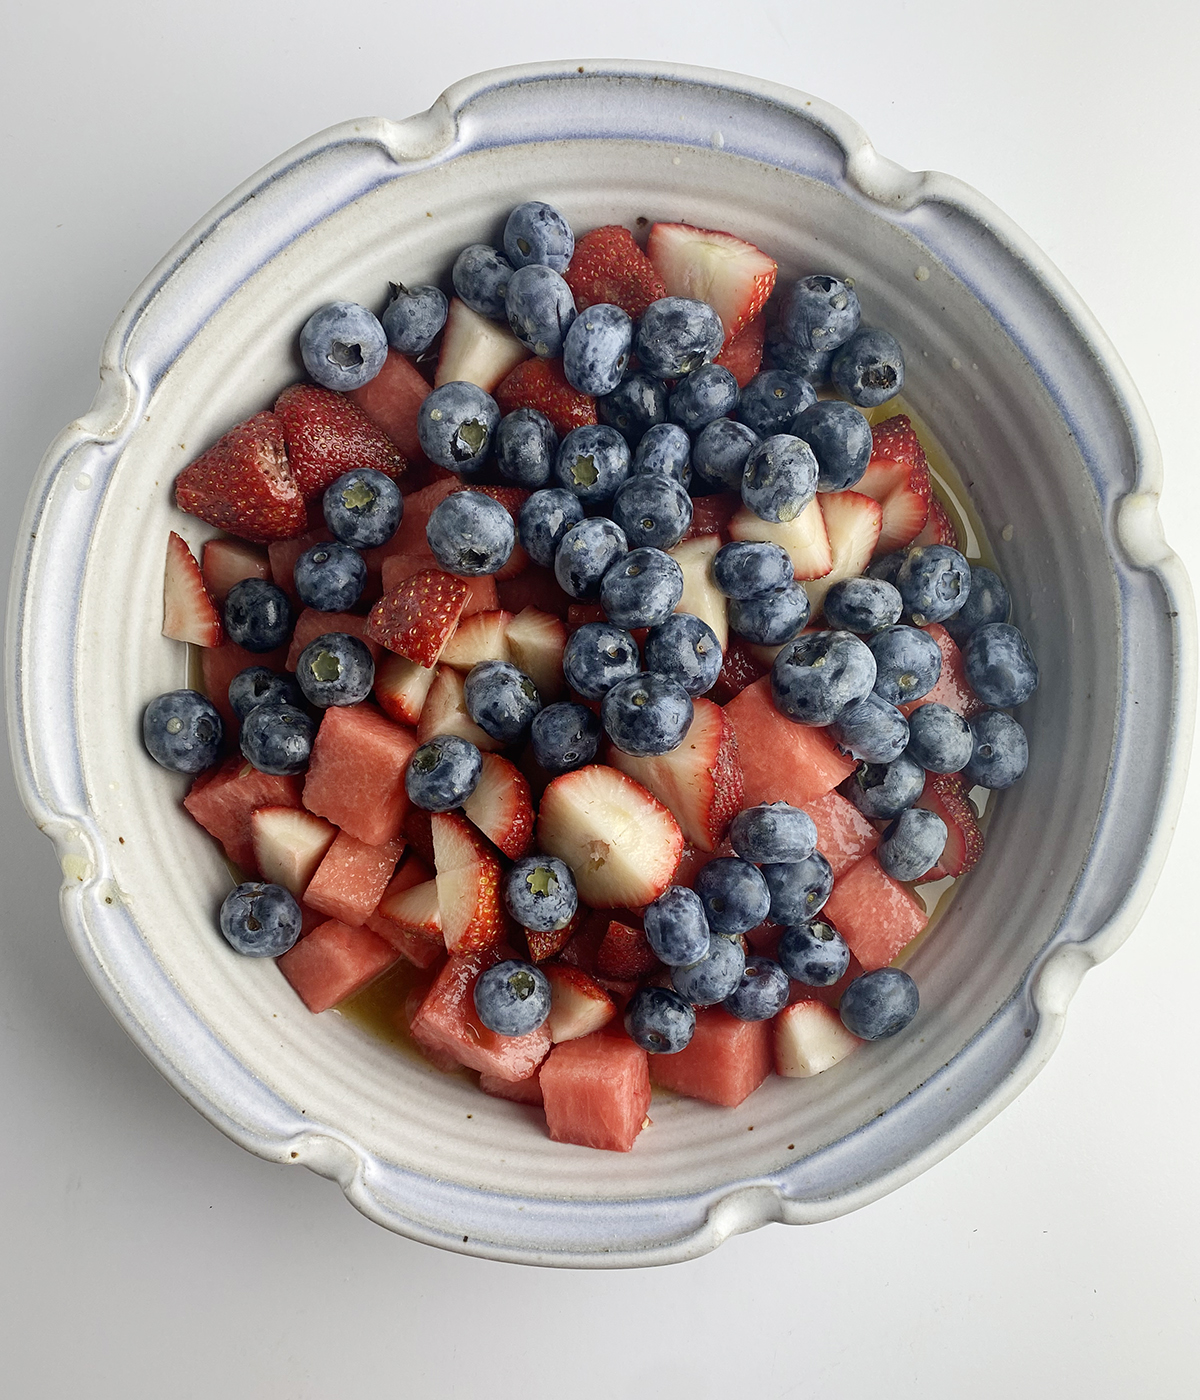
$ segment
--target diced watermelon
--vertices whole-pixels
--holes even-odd
[[[725,346],[714,362],[728,369],[734,376],[740,388],[744,388],[760,370],[764,350],[766,330],[766,311],[759,311]]]
[[[874,855],[869,855],[852,866],[836,880],[823,914],[838,930],[863,968],[870,971],[889,965],[896,955],[924,929],[928,917],[921,903],[902,885],[886,874]]]
[[[200,774],[184,800],[184,806],[200,825],[221,842],[228,857],[250,878],[257,874],[251,824],[253,810],[264,807],[301,807],[299,780],[295,777],[268,775],[257,770],[239,754],[227,759],[216,772]]]
[[[314,742],[304,789],[304,805],[369,846],[379,846],[399,835],[410,804],[405,788],[405,770],[418,741],[412,731],[396,724],[371,705],[364,703],[352,706],[332,706],[325,711]]]
[[[529,606],[565,619],[572,601],[558,583],[553,571],[531,563],[519,576],[497,582],[498,606],[516,615]]]
[[[645,1123],[651,1095],[646,1052],[626,1038],[596,1033],[555,1046],[539,1074],[550,1138],[556,1141],[615,1151],[629,1151]]]
[[[818,832],[817,849],[828,861],[836,878],[853,864],[875,849],[880,839],[878,831],[858,810],[852,803],[834,790],[821,797],[811,801],[803,808],[813,820]]]
[[[399,960],[399,954],[372,931],[364,927],[349,926],[332,918],[315,928],[277,960],[280,970],[311,1012],[315,1013],[329,1009],[359,991]]]
[[[301,605],[294,583],[294,566],[300,555],[316,544],[330,542],[333,538],[332,533],[322,525],[292,539],[271,542],[268,548],[272,581],[288,595],[294,609],[299,610]]]
[[[267,653],[252,653],[227,640],[222,646],[215,648],[202,648],[200,654],[202,682],[205,693],[221,714],[228,738],[235,738],[241,725],[228,700],[228,689],[230,681],[243,670],[253,666],[262,666],[282,674],[285,669],[287,650],[281,647]]]
[[[248,578],[271,579],[271,568],[267,552],[261,547],[238,539],[219,537],[206,541],[202,549],[201,571],[206,589],[215,604],[221,608],[233,584]]]
[[[493,611],[499,608],[496,578],[492,574],[465,580],[468,586],[469,594],[460,617],[460,621],[481,612]]]
[[[679,1053],[654,1055],[651,1066],[654,1082],[684,1095],[722,1106],[736,1106],[763,1082],[774,1066],[771,1023],[739,1021],[721,1006],[697,1008],[695,1032],[689,1045]]]
[[[309,644],[320,636],[339,633],[353,636],[364,642],[371,654],[374,662],[378,663],[383,650],[378,644],[365,635],[366,617],[344,612],[324,612],[306,607],[296,620],[286,662],[286,670],[294,672],[300,655]]]
[[[492,1096],[539,1108],[543,1106],[543,1096],[540,1084],[540,1077],[536,1074],[524,1080],[510,1081],[485,1072],[480,1074],[479,1085],[481,1091]]]
[[[404,845],[400,838],[378,845],[367,845],[342,830],[337,836],[319,865],[304,894],[305,903],[317,910],[352,926],[365,924],[366,918],[375,911],[392,876]]]
[[[772,698],[770,676],[764,676],[731,699],[724,710],[736,731],[744,784],[743,805],[747,807],[781,800],[801,807],[839,786],[856,768],[854,760],[839,752],[838,747],[825,729],[793,723],[777,711]]]
[[[393,349],[389,349],[384,365],[368,383],[346,394],[411,462],[424,460],[417,431],[417,416],[420,405],[431,391],[431,387],[418,370],[406,357]]]

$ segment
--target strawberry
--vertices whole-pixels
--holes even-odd
[[[513,663],[533,680],[545,705],[560,698],[564,685],[562,658],[567,639],[567,630],[559,616],[527,606],[508,622],[506,641]]]
[[[404,724],[417,726],[427,696],[436,676],[436,669],[423,667],[405,657],[388,652],[383,654],[376,666],[374,682],[374,697],[381,709],[393,719]]]
[[[179,508],[237,537],[255,542],[288,539],[302,532],[306,523],[304,499],[288,461],[281,422],[274,413],[262,412],[233,428],[179,474],[174,487]]]
[[[432,814],[431,823],[435,859],[437,899],[446,949],[452,953],[463,953],[490,947],[501,942],[508,929],[501,897],[501,864],[492,847],[466,818],[456,812]]]
[[[721,705],[725,704],[744,689],[765,674],[766,669],[742,639],[734,637],[730,642],[724,653],[722,669],[710,694],[712,699]]]
[[[171,639],[208,648],[220,647],[224,639],[221,619],[205,586],[200,568],[185,541],[173,530],[168,537],[164,575],[162,635]]]
[[[426,570],[405,579],[375,604],[367,620],[366,637],[394,652],[427,667],[434,666],[457,625],[469,591],[463,580],[437,570]]]
[[[476,787],[463,804],[463,812],[509,859],[518,859],[528,851],[532,840],[534,815],[528,782],[513,763],[495,753],[483,753],[482,758],[482,772]]]
[[[764,348],[766,327],[766,314],[764,310],[749,321],[739,333],[727,342],[714,362],[730,370],[741,389],[760,371]]]
[[[486,575],[465,580],[469,590],[468,597],[460,621],[481,612],[497,610],[499,607],[495,576]]]
[[[544,969],[551,986],[551,1007],[547,1022],[551,1040],[555,1044],[581,1037],[599,1029],[612,1020],[616,1012],[613,1000],[595,980],[581,969],[562,964],[553,964]]]
[[[292,385],[280,394],[273,408],[281,423],[289,459],[297,483],[306,501],[316,499],[336,478],[353,469],[372,468],[398,481],[406,468],[406,459],[367,414],[341,394],[313,384]]]
[[[824,516],[818,499],[811,502],[791,522],[766,522],[742,504],[731,518],[727,528],[728,536],[734,540],[774,543],[785,549],[792,559],[795,579],[805,581],[823,578],[833,568],[833,552]]]
[[[882,528],[875,552],[878,557],[895,551],[910,544],[920,533],[928,519],[932,497],[932,485],[926,457],[908,418],[904,415],[897,415],[872,428],[872,454],[866,470],[854,489],[880,503],[883,508]]]
[[[477,662],[491,659],[509,661],[513,660],[506,638],[507,629],[512,620],[512,615],[502,610],[476,613],[469,618],[462,618],[442,653],[441,662],[468,673]]]
[[[726,232],[696,228],[685,224],[656,223],[652,226],[647,243],[647,256],[662,278],[668,295],[705,301],[716,310],[726,331],[727,345],[761,312],[774,288],[778,265],[757,247]]]
[[[307,810],[283,806],[268,806],[252,811],[250,818],[250,830],[256,865],[264,880],[283,886],[299,900],[337,835],[337,827]]]
[[[247,578],[272,579],[272,572],[268,556],[260,549],[243,541],[225,538],[214,538],[205,542],[201,556],[201,572],[206,590],[217,608],[222,608],[228,593],[235,583]]]
[[[466,709],[464,677],[453,668],[445,665],[439,667],[423,703],[417,729],[418,742],[422,744],[439,735],[451,734],[465,739],[483,752],[501,750],[505,744],[486,733],[471,719]]]
[[[403,876],[399,874],[389,885],[374,914],[369,917],[368,926],[395,947],[416,965],[425,968],[431,966],[445,950],[435,879],[431,879],[412,885],[401,884]]]
[[[834,582],[861,575],[872,557],[882,528],[883,507],[876,501],[858,491],[848,491],[821,493],[817,498],[828,534],[832,555],[832,567],[823,577],[805,584],[815,614],[823,602],[824,596]]]
[[[643,931],[612,919],[597,951],[597,970],[605,977],[620,979],[635,979],[646,973],[657,970],[661,965],[649,944]]]
[[[742,507],[740,497],[732,492],[718,492],[711,495],[696,497],[693,501],[693,511],[691,524],[683,542],[705,535],[724,535],[731,519]]]
[[[958,774],[940,774],[928,773],[923,793],[916,805],[935,812],[946,824],[948,835],[946,844],[938,863],[916,883],[923,883],[961,875],[973,868],[982,853],[984,842],[975,811],[968,798],[966,781]]]
[[[618,305],[635,320],[640,319],[649,305],[667,294],[663,281],[628,229],[617,225],[609,225],[592,230],[577,242],[570,264],[564,276],[573,293],[578,310],[601,303]]]
[[[539,963],[560,953],[573,938],[579,927],[579,910],[563,928],[545,932],[526,929],[524,931],[530,957],[535,963]]]
[[[434,382],[436,388],[451,381],[465,381],[476,385],[490,394],[512,369],[530,356],[530,352],[507,327],[476,313],[457,297],[451,300],[443,334]]]
[[[960,650],[945,628],[938,624],[928,624],[923,628],[937,644],[942,654],[942,666],[938,681],[930,691],[920,699],[900,707],[906,717],[922,705],[934,702],[942,704],[953,710],[964,718],[969,719],[986,708],[975,694],[967,678]]]
[[[912,541],[913,545],[924,546],[932,544],[944,544],[956,549],[960,549],[958,533],[951,518],[939,498],[935,494],[930,501],[928,520],[918,536]]]
[[[711,569],[712,562],[722,543],[720,536],[704,535],[681,543],[668,551],[683,571],[685,589],[675,611],[689,613],[700,617],[713,631],[723,649],[727,644],[729,636],[727,602],[712,580]]]
[[[783,1077],[809,1077],[830,1068],[841,1060],[862,1042],[845,1028],[838,1013],[831,1007],[816,1000],[803,999],[795,1002],[778,1015],[774,1022],[774,1060],[776,1072]]]
[[[495,398],[503,416],[521,407],[536,408],[548,418],[560,438],[576,427],[598,423],[594,398],[577,391],[566,380],[559,360],[532,359],[525,361],[510,372],[496,388]]]

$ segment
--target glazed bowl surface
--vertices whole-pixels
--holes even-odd
[[[389,1229],[449,1248],[512,1261],[606,1267],[682,1260],[765,1221],[818,1222],[868,1203],[936,1162],[1008,1102],[1046,1062],[1082,974],[1128,936],[1160,870],[1181,798],[1195,694],[1191,593],[1157,521],[1160,462],[1145,411],[1105,336],[1046,258],[984,198],[948,176],[910,173],[878,155],[852,120],[814,98],[735,75],[638,65],[555,64],[487,73],[454,86],[426,114],[346,123],[312,139],[255,176],[195,228],[135,293],[105,345],[97,402],[52,445],[31,493],[8,616],[10,731],[26,805],[61,854],[64,921],[83,965],[123,1026],[181,1093],[228,1135],[268,1160],[302,1163],[339,1181],[352,1204]],[[995,799],[984,856],[907,965],[923,994],[920,1020],[897,1041],[869,1046],[814,1080],[771,1079],[736,1110],[656,1096],[652,1127],[626,1156],[551,1143],[527,1108],[481,1096],[467,1080],[443,1075],[336,1013],[309,1016],[273,965],[236,957],[214,933],[213,914],[230,882],[215,845],[179,805],[187,784],[149,763],[139,745],[140,714],[150,697],[188,682],[183,648],[159,635],[163,544],[173,528],[198,548],[208,528],[174,509],[171,481],[184,464],[300,376],[295,332],[315,307],[340,298],[376,305],[390,280],[445,282],[455,252],[470,241],[496,242],[508,209],[528,197],[556,204],[577,229],[664,219],[733,230],[779,260],[781,280],[828,269],[855,278],[867,322],[889,326],[907,349],[905,397],[954,463],[1014,594],[1015,617],[1041,661],[1042,687],[1020,714],[1030,734],[1031,767],[1022,783]]]

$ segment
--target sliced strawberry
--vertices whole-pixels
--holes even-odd
[[[912,541],[912,545],[923,546],[934,544],[944,544],[956,549],[960,549],[959,538],[955,526],[945,507],[935,494],[931,499],[928,520],[918,536]]]
[[[208,648],[220,647],[224,639],[221,619],[205,586],[200,568],[185,541],[173,530],[168,537],[164,574],[163,613],[162,635],[171,639]]]
[[[513,615],[501,610],[477,613],[469,618],[462,618],[442,653],[441,662],[467,673],[480,661],[491,659],[513,661],[506,637],[507,630]]]
[[[490,395],[515,366],[529,358],[531,353],[506,326],[486,318],[472,310],[458,298],[452,298],[442,339],[434,382],[436,388],[451,381],[464,381],[477,385]]]
[[[726,232],[696,228],[685,224],[656,223],[651,227],[646,253],[670,295],[705,301],[716,310],[726,330],[727,343],[738,335],[761,311],[774,289],[778,265],[757,247]]]
[[[931,479],[925,454],[906,415],[897,415],[872,429],[872,452],[868,467],[854,489],[877,500],[883,508],[882,529],[874,552],[879,556],[904,548],[915,539],[927,522],[933,496]]]
[[[313,384],[296,384],[282,391],[273,408],[281,423],[288,455],[296,481],[306,501],[317,498],[336,479],[350,470],[372,468],[398,481],[406,468],[406,460],[383,431],[375,425],[363,410],[337,392]]]
[[[262,412],[233,428],[179,474],[174,485],[178,508],[240,538],[257,542],[291,538],[305,530],[306,518],[304,499],[288,460],[281,421],[274,413]]]
[[[436,668],[423,667],[407,658],[385,651],[376,665],[374,681],[374,697],[379,705],[389,717],[401,723],[416,726],[419,722],[425,701],[436,677]]]
[[[524,931],[530,957],[533,962],[539,963],[557,955],[564,949],[577,932],[579,925],[578,910],[568,923],[560,929],[544,932],[526,929]]]
[[[513,763],[495,753],[484,753],[482,757],[482,772],[476,788],[463,804],[465,815],[510,859],[517,859],[526,854],[532,842],[534,815],[528,782]]]
[[[598,423],[594,398],[577,391],[566,380],[559,360],[530,359],[524,362],[511,371],[496,388],[495,398],[503,416],[521,407],[536,408],[545,415],[561,438],[576,427]]]
[[[920,699],[900,707],[906,717],[923,704],[938,703],[945,705],[967,720],[986,708],[975,694],[966,677],[961,651],[944,627],[939,624],[928,624],[923,628],[936,643],[942,654],[942,665],[939,678],[933,689]]]
[[[831,569],[823,577],[805,583],[814,615],[818,611],[829,588],[837,581],[861,575],[865,570],[874,552],[882,528],[883,512],[879,503],[857,491],[821,493],[817,498],[828,534],[833,560]]]
[[[698,497],[693,500],[693,511],[691,524],[683,542],[705,535],[724,535],[732,518],[742,507],[741,497],[731,492],[718,492],[711,495]]]
[[[564,276],[574,296],[577,310],[604,303],[620,306],[635,320],[639,320],[651,303],[667,295],[663,281],[628,229],[617,225],[608,225],[593,230],[578,240],[569,266]]]
[[[727,646],[729,637],[727,601],[713,582],[711,570],[712,562],[722,545],[721,536],[705,535],[681,543],[668,551],[683,571],[684,589],[675,611],[697,615],[712,629],[723,649]]]
[[[785,549],[792,559],[795,579],[807,581],[823,578],[833,568],[833,551],[819,498],[814,500],[790,522],[770,522],[763,520],[741,503],[729,521],[727,532],[731,540],[774,543]]]
[[[466,818],[457,813],[433,813],[431,824],[435,859],[437,896],[446,948],[451,953],[460,953],[492,947],[502,941],[508,928],[501,898],[501,865],[495,851]]]
[[[437,570],[427,570],[407,578],[386,594],[373,608],[368,619],[366,636],[392,651],[426,667],[434,666],[458,623],[469,592],[463,580]]]
[[[423,968],[431,967],[445,951],[436,882],[433,878],[414,885],[394,888],[402,877],[399,873],[386,890],[375,912],[366,924],[416,965]]]
[[[264,880],[281,885],[300,899],[337,834],[337,828],[331,823],[306,810],[283,806],[271,806],[255,810],[250,816],[250,830],[256,865]]]
[[[562,964],[551,964],[544,969],[551,986],[551,1007],[547,1022],[552,1044],[579,1038],[601,1028],[612,1020],[616,1012],[614,1001],[595,980],[581,969]]]
[[[612,919],[597,951],[597,970],[606,977],[620,979],[634,979],[660,968],[661,964],[651,948],[643,931]]]
[[[735,637],[730,642],[724,653],[721,671],[709,697],[718,704],[725,705],[744,689],[765,674],[766,669],[743,640]]]
[[[216,608],[222,608],[229,591],[236,583],[248,578],[272,579],[272,572],[268,555],[260,548],[239,540],[224,538],[214,538],[205,542],[201,556],[201,572],[205,587]]]
[[[969,800],[967,783],[960,775],[927,773],[924,792],[916,804],[934,812],[946,823],[948,835],[946,844],[937,864],[916,883],[925,883],[966,873],[976,864],[983,850],[984,840],[974,809]]]
[[[861,1043],[843,1024],[837,1011],[819,1001],[806,999],[795,1002],[776,1017],[774,1023],[774,1060],[776,1073],[784,1077],[810,1077],[834,1066]]]
[[[766,330],[766,314],[764,310],[750,320],[739,333],[726,343],[714,362],[730,370],[741,389],[760,371],[763,355]]]
[[[471,719],[466,709],[463,676],[452,667],[439,666],[422,708],[417,729],[418,742],[422,744],[436,736],[450,734],[466,739],[482,751],[495,751],[504,747],[502,742],[491,737]]]
[[[561,697],[564,686],[562,659],[567,639],[567,630],[559,616],[527,606],[511,619],[507,627],[506,641],[513,663],[533,680],[545,705]]]
[[[417,417],[420,406],[431,390],[430,385],[411,361],[397,351],[389,349],[384,365],[378,374],[365,385],[346,394],[346,398],[364,413],[388,438],[399,452],[412,464],[424,461],[417,430]]]

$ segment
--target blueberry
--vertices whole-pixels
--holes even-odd
[[[980,627],[992,623],[1007,623],[1010,612],[1010,596],[1005,585],[993,571],[982,565],[972,565],[969,595],[960,610],[947,621],[946,629],[961,648],[972,633]]]
[[[395,533],[403,514],[403,498],[396,483],[382,473],[373,469],[356,469],[344,474],[326,488],[323,498],[323,513],[328,527],[339,542],[357,549],[373,548],[386,543]]]
[[[540,710],[531,723],[530,737],[534,760],[552,777],[592,762],[597,752],[602,731],[599,718],[585,706],[569,702],[557,702]]]
[[[495,433],[493,447],[501,476],[532,492],[546,486],[550,479],[558,445],[558,436],[548,418],[536,409],[526,407],[517,409],[501,418]]]
[[[612,517],[625,533],[631,547],[650,546],[665,550],[673,547],[681,541],[691,525],[693,510],[691,498],[685,488],[671,477],[661,474],[644,474],[629,477],[618,489],[612,503]]]
[[[830,724],[847,704],[865,697],[875,685],[876,662],[867,645],[848,632],[823,631],[800,636],[777,655],[771,671],[771,690],[776,709],[795,722],[818,726]]]
[[[772,922],[790,927],[806,923],[814,918],[824,906],[833,888],[834,876],[828,861],[819,851],[799,861],[763,864],[761,870],[770,895],[769,915]]]
[[[853,774],[843,782],[838,791],[850,799],[862,814],[871,819],[891,819],[915,804],[923,792],[925,781],[925,772],[908,753],[886,764],[861,763]]]
[[[774,369],[762,371],[754,376],[742,391],[736,413],[738,419],[761,438],[767,438],[790,431],[790,426],[796,417],[815,402],[816,396],[814,388],[806,379],[785,370]]]
[[[851,488],[862,478],[870,459],[872,448],[872,434],[869,422],[857,408],[840,400],[824,400],[813,404],[798,415],[788,430],[806,441],[812,449],[818,465],[817,491],[839,491]]]
[[[795,519],[815,497],[818,469],[812,450],[802,439],[786,434],[779,434],[767,438],[752,450],[746,461],[741,486],[742,501],[758,518],[777,523],[785,523]]]
[[[970,759],[974,745],[971,729],[966,720],[954,711],[936,702],[930,702],[916,708],[909,717],[909,737],[907,749],[910,756],[926,770],[940,774],[960,772]]]
[[[969,783],[991,789],[1004,789],[1016,782],[1025,772],[1028,762],[1028,745],[1024,730],[1017,720],[1000,711],[986,711],[970,720],[973,744],[972,756],[962,772]]]
[[[971,634],[963,650],[963,663],[967,679],[981,701],[992,708],[1010,708],[1021,704],[1033,694],[1039,682],[1038,666],[1022,633],[1009,623],[986,623]]]
[[[723,366],[711,363],[702,366],[679,380],[669,397],[668,412],[670,419],[690,432],[697,432],[708,424],[731,413],[739,402],[739,386],[732,372]]]
[[[894,583],[901,595],[906,610],[916,625],[921,626],[934,622],[944,622],[963,606],[971,587],[971,568],[962,554],[949,545],[915,546],[909,550],[895,577]]]
[[[790,990],[788,977],[777,961],[761,956],[753,956],[746,959],[742,975],[737,985],[724,1001],[725,1009],[736,1019],[749,1022],[769,1020],[786,1005]]]
[[[465,381],[451,381],[435,389],[422,401],[417,414],[417,429],[421,448],[433,463],[459,473],[481,465],[487,458],[501,416],[495,400],[480,387]]]
[[[292,609],[286,594],[276,585],[260,578],[247,578],[235,583],[228,593],[224,607],[224,623],[229,640],[251,653],[264,653],[283,646],[290,637],[292,625]]]
[[[897,623],[903,611],[903,602],[897,589],[890,583],[883,580],[863,576],[839,581],[828,590],[823,601],[823,609],[827,623],[832,627],[863,634],[878,632]]]
[[[467,675],[464,684],[464,701],[470,718],[491,737],[505,744],[513,743],[522,736],[541,707],[540,694],[531,678],[511,663],[500,660],[486,660],[476,664]]]
[[[628,476],[631,461],[629,445],[616,429],[602,425],[589,425],[573,429],[561,442],[555,461],[554,474],[559,483],[576,494],[586,505],[609,501]]]
[[[708,951],[702,959],[688,966],[672,968],[671,979],[675,991],[693,1005],[702,1006],[715,1005],[731,994],[741,979],[745,965],[745,954],[741,943],[733,938],[713,934],[710,939]]]
[[[513,1037],[523,1036],[536,1030],[546,1021],[551,1005],[551,988],[545,975],[536,965],[509,958],[481,972],[475,983],[473,998],[476,1013],[484,1026],[495,1034]]]
[[[882,329],[862,327],[835,352],[830,369],[832,383],[841,395],[860,407],[877,407],[899,392],[904,383],[904,366],[902,350],[894,336]]]
[[[609,620],[617,626],[628,629],[661,625],[672,615],[682,596],[684,585],[683,571],[675,559],[661,549],[647,547],[633,549],[612,564],[601,582],[600,601]]]
[[[505,302],[507,287],[514,270],[511,263],[494,248],[481,244],[473,244],[463,249],[453,265],[452,280],[456,294],[473,312],[491,319],[502,321],[506,319]]]
[[[322,708],[355,704],[365,699],[370,692],[374,681],[374,664],[371,652],[361,639],[345,633],[330,633],[317,637],[299,655],[296,668],[296,679],[305,698],[312,704]]]
[[[590,517],[572,526],[562,537],[554,557],[554,570],[557,581],[564,591],[574,598],[593,598],[598,597],[602,580],[609,567],[629,549],[624,532],[614,522],[603,517]]]
[[[619,386],[628,365],[633,334],[633,322],[629,315],[617,305],[597,304],[588,307],[572,321],[563,341],[563,372],[568,382],[582,393],[600,397],[611,393]]]
[[[618,430],[633,448],[649,428],[665,421],[667,410],[667,392],[661,381],[642,371],[630,376],[610,393],[597,399],[596,409],[601,422]]]
[[[367,566],[360,553],[348,546],[336,541],[316,544],[299,556],[294,567],[293,582],[301,602],[307,607],[326,612],[344,612],[352,608],[362,594],[367,578]]]
[[[842,1021],[850,1032],[863,1040],[876,1040],[892,1036],[905,1028],[914,1018],[919,1007],[919,992],[911,977],[903,971],[892,968],[881,968],[855,978],[844,993],[839,1008]]]
[[[616,683],[634,678],[642,671],[637,642],[628,632],[608,622],[595,622],[582,625],[569,636],[563,654],[563,671],[568,685],[586,700],[601,700]]]
[[[792,343],[805,349],[818,352],[835,350],[846,342],[858,328],[862,316],[857,294],[849,284],[829,275],[817,274],[804,277],[796,282],[785,302],[781,319],[781,329]]]
[[[535,491],[521,506],[518,519],[518,537],[534,563],[546,568],[554,567],[558,546],[568,531],[583,520],[583,505],[575,493],[557,487]]]
[[[713,582],[727,598],[745,600],[767,596],[791,584],[794,577],[793,561],[787,551],[777,544],[739,541],[724,545],[716,554],[711,567]]]
[[[644,910],[644,929],[648,943],[659,960],[670,967],[692,965],[707,955],[709,946],[710,931],[701,898],[692,890],[683,886],[672,885]]]
[[[805,860],[815,852],[818,838],[816,825],[808,813],[783,801],[743,809],[733,820],[729,830],[729,838],[736,855],[755,864],[793,862]]]
[[[611,687],[604,696],[601,707],[601,723],[616,748],[635,757],[658,756],[674,750],[682,742],[693,720],[693,704],[686,691],[676,681],[651,673],[641,673]]]
[[[563,215],[551,205],[537,201],[526,201],[512,210],[506,222],[502,240],[505,252],[514,269],[533,264],[544,264],[561,274],[566,271],[574,251],[575,243],[573,232]]]
[[[259,882],[246,882],[238,886],[227,895],[221,906],[219,920],[221,932],[234,950],[244,955],[255,957],[277,957],[288,951],[299,939],[302,927],[302,914],[296,899],[281,885]]]
[[[680,297],[665,297],[650,304],[639,323],[635,340],[636,351],[643,369],[660,379],[678,379],[712,360],[719,353],[725,338],[724,328],[716,311],[704,302]]]
[[[505,299],[506,316],[513,334],[537,356],[550,358],[562,356],[565,336],[576,317],[574,298],[568,285],[559,273],[541,263],[533,263],[515,270],[509,279]]]
[[[746,425],[735,420],[721,418],[707,425],[696,438],[692,450],[692,464],[698,477],[711,486],[740,491],[747,460],[760,441],[758,435]]]
[[[659,423],[648,428],[638,443],[633,456],[631,475],[666,475],[686,488],[690,480],[691,439],[683,429],[674,423]]]
[[[262,666],[254,666],[237,673],[229,683],[228,692],[229,703],[239,720],[244,720],[253,709],[262,704],[276,704],[299,705],[301,698],[298,688],[292,679]]]
[[[149,703],[143,717],[143,742],[150,756],[163,767],[174,772],[196,774],[214,765],[219,757],[223,734],[223,722],[214,704],[196,690],[181,689],[160,695]]]
[[[703,904],[709,925],[714,934],[735,935],[742,934],[756,927],[766,919],[771,906],[771,896],[765,877],[756,866],[738,857],[720,857],[707,863],[696,875],[694,887]]]
[[[900,570],[905,561],[906,553],[902,551],[897,551],[872,561],[867,568],[865,577],[872,579],[886,582],[894,586]]]
[[[661,624],[651,629],[645,640],[644,649],[647,670],[676,680],[690,696],[703,695],[715,685],[723,664],[723,652],[716,634],[708,624],[694,614],[675,612]]]
[[[850,959],[850,950],[841,935],[826,922],[814,921],[787,928],[780,939],[777,954],[780,963],[788,975],[804,985],[824,987],[835,985],[847,971]]]
[[[514,547],[516,533],[511,514],[504,506],[489,496],[473,491],[452,492],[438,503],[429,515],[426,526],[426,539],[439,567],[462,577],[476,577],[494,574],[507,563]]]
[[[913,807],[903,812],[885,828],[876,855],[882,869],[894,879],[903,882],[915,881],[930,871],[937,863],[944,849],[947,837],[946,824],[936,813],[920,807]]]
[[[292,705],[275,703],[256,706],[243,721],[239,737],[241,754],[259,771],[273,775],[294,775],[305,771],[308,765],[316,729],[315,723],[305,711]]]
[[[422,285],[410,288],[398,283],[392,283],[393,298],[382,316],[382,325],[390,347],[401,354],[418,355],[427,350],[445,324],[448,312],[448,302],[444,293],[436,286]]]
[[[795,344],[777,330],[767,334],[764,359],[768,367],[787,371],[809,381],[815,387],[828,385],[834,349],[813,351]]]
[[[378,374],[386,358],[388,347],[387,336],[378,319],[364,307],[350,302],[336,302],[319,308],[308,320],[300,332],[300,352],[306,371],[316,383],[328,389],[344,392],[362,387]]]
[[[516,861],[504,879],[504,892],[506,908],[511,917],[524,928],[536,932],[550,932],[565,927],[575,915],[578,905],[578,898],[573,874],[568,866],[558,858],[536,853]]]
[[[909,723],[899,709],[881,698],[876,691],[845,707],[830,727],[830,734],[841,748],[856,759],[874,763],[889,763],[905,751],[909,736]]]
[[[897,705],[914,701],[929,693],[937,683],[942,670],[942,654],[937,644],[929,634],[915,627],[895,625],[874,634],[866,643],[875,659],[876,667],[875,693],[890,704]]]
[[[458,736],[443,734],[419,746],[411,756],[405,774],[406,795],[415,806],[430,812],[447,812],[462,805],[476,789],[482,772],[482,758],[477,746]]]
[[[683,1050],[691,1041],[695,1027],[695,1012],[691,1004],[672,989],[648,986],[635,991],[625,1010],[624,1023],[628,1036],[644,1050],[652,1054],[673,1054]]]
[[[790,580],[787,585],[767,595],[746,600],[731,599],[728,606],[729,625],[734,632],[753,644],[770,646],[784,644],[792,640],[805,626],[809,618],[810,606],[807,594],[801,584]]]

